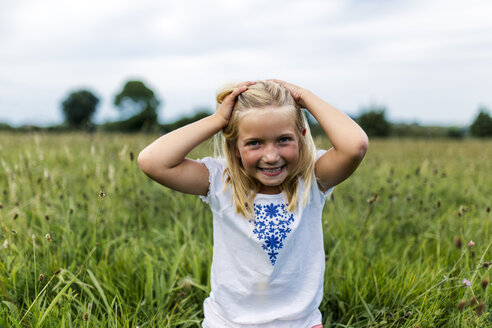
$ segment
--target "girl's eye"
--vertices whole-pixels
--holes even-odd
[[[292,139],[289,137],[281,137],[279,140],[280,143],[284,143],[289,141]]]
[[[249,146],[255,146],[259,145],[259,142],[257,141],[250,141],[246,144]]]

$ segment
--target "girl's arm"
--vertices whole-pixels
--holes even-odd
[[[166,134],[158,139],[141,151],[138,157],[138,163],[143,172],[158,183],[175,190],[186,193],[202,195],[206,195],[209,187],[209,172],[205,165],[197,161],[186,158],[187,154],[194,148],[214,135],[228,124],[234,103],[237,95],[246,90],[253,82],[245,82],[239,87],[235,89],[232,93],[225,97],[222,103],[215,113],[207,117]]]
[[[294,85],[278,80],[274,80],[290,91],[297,103],[308,110],[316,119],[323,129],[333,146],[322,156],[317,161],[315,165],[315,175],[321,190],[325,191],[341,182],[350,176],[355,170],[361,162],[368,148],[368,137],[358,124],[342,112],[327,103],[309,91]]]

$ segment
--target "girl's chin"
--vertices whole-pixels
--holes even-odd
[[[260,173],[255,177],[261,185],[259,192],[265,194],[276,194],[281,193],[281,188],[280,186],[284,181],[287,176],[287,172],[285,168],[281,169],[279,174],[273,176],[264,174],[259,169]]]

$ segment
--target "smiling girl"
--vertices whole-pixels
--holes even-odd
[[[350,176],[362,161],[368,146],[367,136],[354,121],[307,90],[280,80],[245,82],[224,87],[217,93],[217,111],[210,116],[160,137],[140,153],[138,161],[141,168],[149,177],[161,184],[177,191],[199,195],[211,208],[213,215],[214,241],[211,274],[211,293],[204,303],[204,328],[238,327],[260,328],[267,327],[321,327],[321,314],[318,308],[323,296],[323,282],[325,263],[321,217],[324,202],[335,186]],[[317,119],[333,146],[329,151],[316,150],[306,119],[301,108],[305,108]],[[190,151],[214,135],[221,140],[221,157],[196,160],[185,158]]]

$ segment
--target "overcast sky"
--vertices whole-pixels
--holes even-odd
[[[418,122],[422,124],[469,125],[477,114],[479,106],[492,107],[492,1],[486,0],[390,0],[246,0],[193,0],[171,1],[143,0],[88,0],[82,1],[18,0],[0,2],[0,121],[12,124],[57,124],[62,122],[60,104],[72,90],[88,89],[101,99],[95,118],[98,123],[118,118],[118,113],[112,104],[115,95],[128,79],[140,79],[156,92],[163,103],[159,112],[161,122],[170,121],[204,107],[214,108],[215,92],[220,85],[233,81],[280,78],[307,88],[350,115],[357,115],[362,108],[374,105],[386,106],[388,118],[393,121]]]

